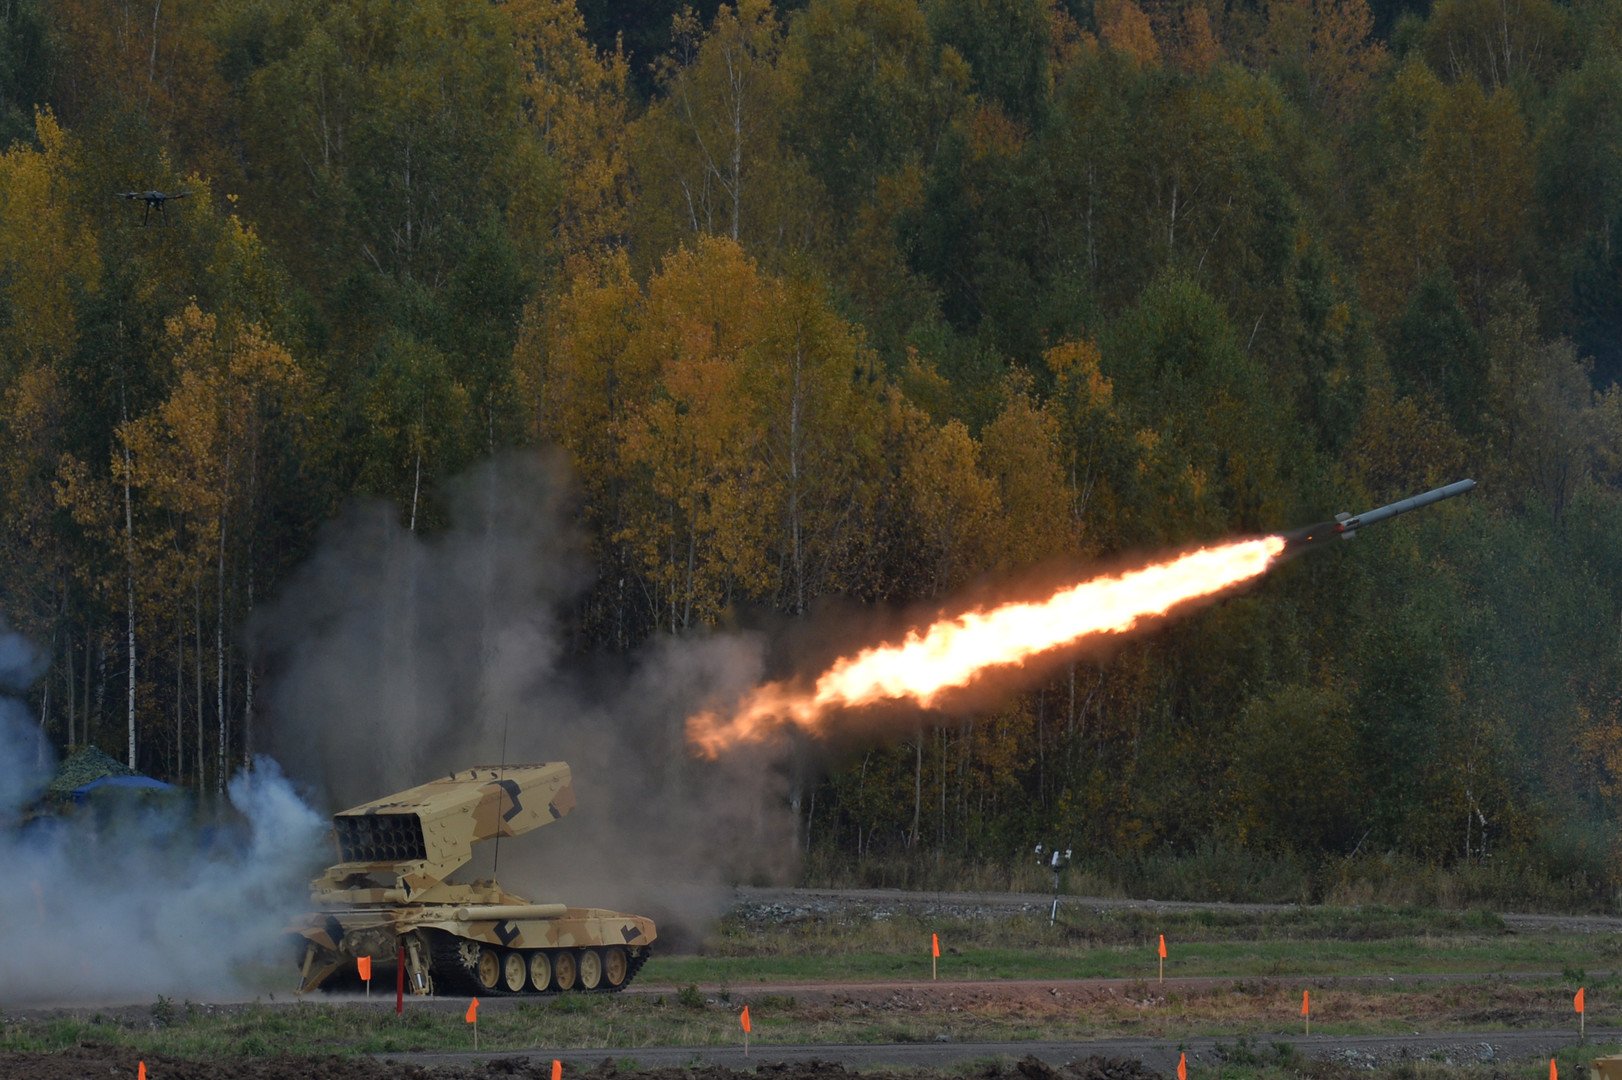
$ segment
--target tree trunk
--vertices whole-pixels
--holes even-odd
[[[136,688],[137,667],[135,621],[134,565],[132,500],[130,476],[131,458],[127,442],[121,435],[123,466],[123,496],[126,532],[126,578],[128,681],[127,685],[128,767],[135,770],[137,755]],[[128,423],[127,403],[121,386],[121,419],[124,424]]]
[[[201,574],[194,581],[194,657],[196,738],[195,751],[196,771],[195,786],[200,798],[205,786],[204,695],[203,656],[204,652],[201,601]]]
[[[909,850],[916,850],[918,841],[921,812],[921,783],[923,763],[923,734],[920,727],[915,743],[915,773],[913,817],[908,845]]]
[[[47,723],[49,714],[50,694],[52,680],[47,675],[43,689],[39,723],[39,736],[36,748],[36,768],[42,771],[46,766],[45,753],[48,741],[47,732]],[[53,652],[55,642],[53,634]]]
[[[150,102],[151,86],[156,80],[155,71],[159,37],[158,28],[162,4],[162,0],[155,0],[152,27],[152,38],[149,59],[149,82],[148,93]]]
[[[816,808],[817,784],[813,783],[809,802],[806,827],[804,850],[805,858],[810,859],[814,822]]]
[[[415,455],[414,480],[409,524],[408,531],[415,536],[415,529],[420,491],[422,453],[419,445]]]
[[[74,748],[74,734],[76,718],[77,702],[76,688],[77,684],[73,654],[74,650],[70,627],[67,634],[68,639],[65,657],[67,667],[65,685],[67,697],[66,710],[66,726],[63,745],[70,751]]]
[[[801,407],[803,368],[803,343],[797,340],[793,354],[789,451],[791,548],[795,581],[795,595],[794,610],[797,615],[805,614],[805,577],[800,503]]]
[[[733,242],[739,242],[741,217],[741,165],[742,159],[743,69],[742,56],[735,65],[729,52],[728,57],[729,75],[732,91],[732,127],[733,141],[731,157],[731,187],[732,215],[730,235]]]
[[[254,705],[254,669],[251,655],[245,655],[244,662],[245,696],[244,703],[242,745],[242,760],[244,768],[250,767],[252,759],[253,711]],[[251,618],[254,604],[254,568],[252,543],[250,541],[248,565],[247,604],[246,618]]]
[[[84,712],[80,733],[82,741],[88,743],[89,739],[92,700],[91,686],[92,653],[94,632],[91,626],[87,624],[85,634],[85,648],[83,686]]]
[[[224,637],[225,607],[225,562],[226,534],[223,509],[219,529],[219,539],[217,567],[216,658],[216,685],[217,735],[215,792],[217,796],[223,795],[227,750],[227,731],[225,697],[225,656]]]
[[[175,611],[176,625],[176,650],[175,663],[176,685],[175,712],[176,732],[175,753],[172,774],[176,785],[184,783],[183,762],[184,732],[183,727],[184,673],[184,628],[183,609],[178,601]]]

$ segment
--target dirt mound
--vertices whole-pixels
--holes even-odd
[[[989,1079],[1007,1076],[1018,1077],[1027,1080],[1162,1080],[1161,1075],[1132,1059],[1094,1057],[1068,1063],[1057,1069],[1031,1055],[1015,1063],[1007,1072],[997,1066],[981,1075]]]

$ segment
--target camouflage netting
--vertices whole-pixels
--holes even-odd
[[[129,768],[92,745],[86,745],[67,757],[61,764],[46,791],[46,797],[54,799],[65,798],[74,790],[90,782],[107,777],[123,777],[139,775],[135,770]]]

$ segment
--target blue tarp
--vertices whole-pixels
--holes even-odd
[[[133,776],[108,776],[97,779],[72,790],[70,796],[75,803],[84,803],[89,796],[98,791],[108,789],[151,791],[177,791],[176,786],[142,775]]]

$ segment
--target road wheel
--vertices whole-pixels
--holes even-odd
[[[581,949],[578,962],[579,979],[582,989],[589,991],[597,989],[601,982],[603,973],[603,967],[602,958],[595,949]]]
[[[501,960],[494,950],[481,946],[477,959],[474,972],[477,983],[483,990],[494,992],[498,986],[502,967]]]
[[[558,950],[553,959],[553,980],[555,988],[561,991],[569,991],[575,987],[577,975],[577,965],[573,953],[567,950]]]
[[[530,985],[535,992],[545,992],[549,989],[552,978],[552,964],[545,950],[536,950],[530,954],[529,961]]]
[[[611,946],[602,950],[602,974],[604,983],[609,987],[616,989],[624,984],[628,969],[628,960],[625,948],[618,946]]]
[[[528,967],[525,956],[517,951],[508,951],[502,959],[502,972],[504,988],[510,992],[517,993],[523,990],[528,973]]]

